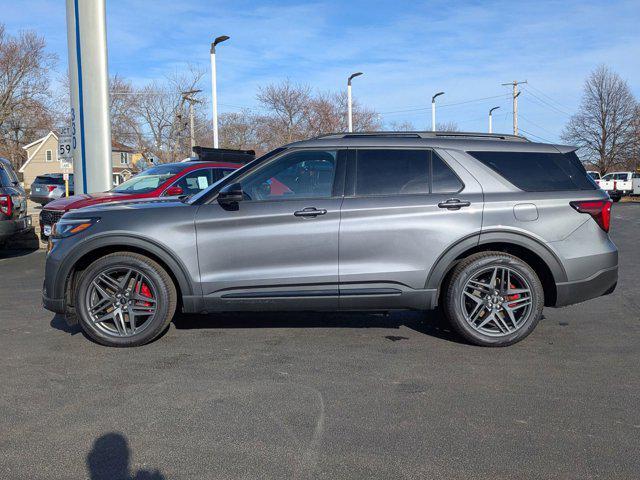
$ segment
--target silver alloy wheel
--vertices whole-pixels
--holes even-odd
[[[512,268],[500,266],[486,268],[472,276],[464,285],[460,301],[465,320],[475,330],[487,336],[499,337],[509,335],[515,332],[525,323],[531,312],[533,300],[531,287],[525,278]]]
[[[128,337],[139,333],[151,324],[157,310],[157,293],[153,284],[145,274],[135,268],[127,267],[115,267],[104,270],[93,278],[85,298],[85,305],[92,323],[102,332],[114,337]]]

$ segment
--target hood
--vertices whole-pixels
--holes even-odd
[[[170,197],[166,198],[154,198],[136,199],[125,201],[115,201],[111,202],[105,201],[93,204],[77,212],[77,216],[84,216],[103,212],[119,210],[137,210],[152,209],[172,207],[185,207],[189,205],[182,202],[174,197]]]
[[[126,194],[109,191],[90,194],[75,195],[58,199],[47,204],[45,209],[52,210],[63,210],[65,211],[96,205],[103,203],[129,199],[131,194]]]

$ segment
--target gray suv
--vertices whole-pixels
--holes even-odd
[[[544,306],[557,307],[612,293],[617,281],[618,252],[608,235],[611,201],[588,176],[572,147],[536,143],[503,134],[401,133],[334,134],[287,145],[253,161],[195,196],[178,200],[131,201],[86,208],[65,214],[54,230],[47,259],[43,298],[46,309],[65,314],[69,322],[79,322],[88,336],[107,346],[137,346],[153,340],[164,331],[176,311],[206,313],[225,311],[306,310],[385,311],[395,309],[429,310],[440,306],[456,330],[470,343],[487,346],[506,346],[522,340],[536,327]]]

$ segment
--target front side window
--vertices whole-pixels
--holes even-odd
[[[259,201],[310,198],[331,198],[336,169],[337,157],[337,151],[312,150],[293,152],[277,159],[250,173],[240,180],[243,191],[247,196],[249,200]]]
[[[429,167],[431,152],[426,150],[378,149],[367,150],[363,149],[357,152],[356,183],[356,196],[378,195],[429,194]]]

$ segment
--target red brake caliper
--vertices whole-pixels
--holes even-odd
[[[520,298],[520,294],[515,294],[513,295],[509,296],[508,295],[507,300],[510,301],[516,300]],[[510,290],[511,289],[515,289],[515,284],[514,286],[511,282],[509,285]],[[510,304],[509,307],[513,307],[517,304]]]
[[[138,293],[142,296],[149,298],[153,298],[151,292],[149,288],[145,283],[142,283],[138,285],[139,292]],[[143,302],[142,305],[143,306],[147,307],[151,306],[151,302]]]

